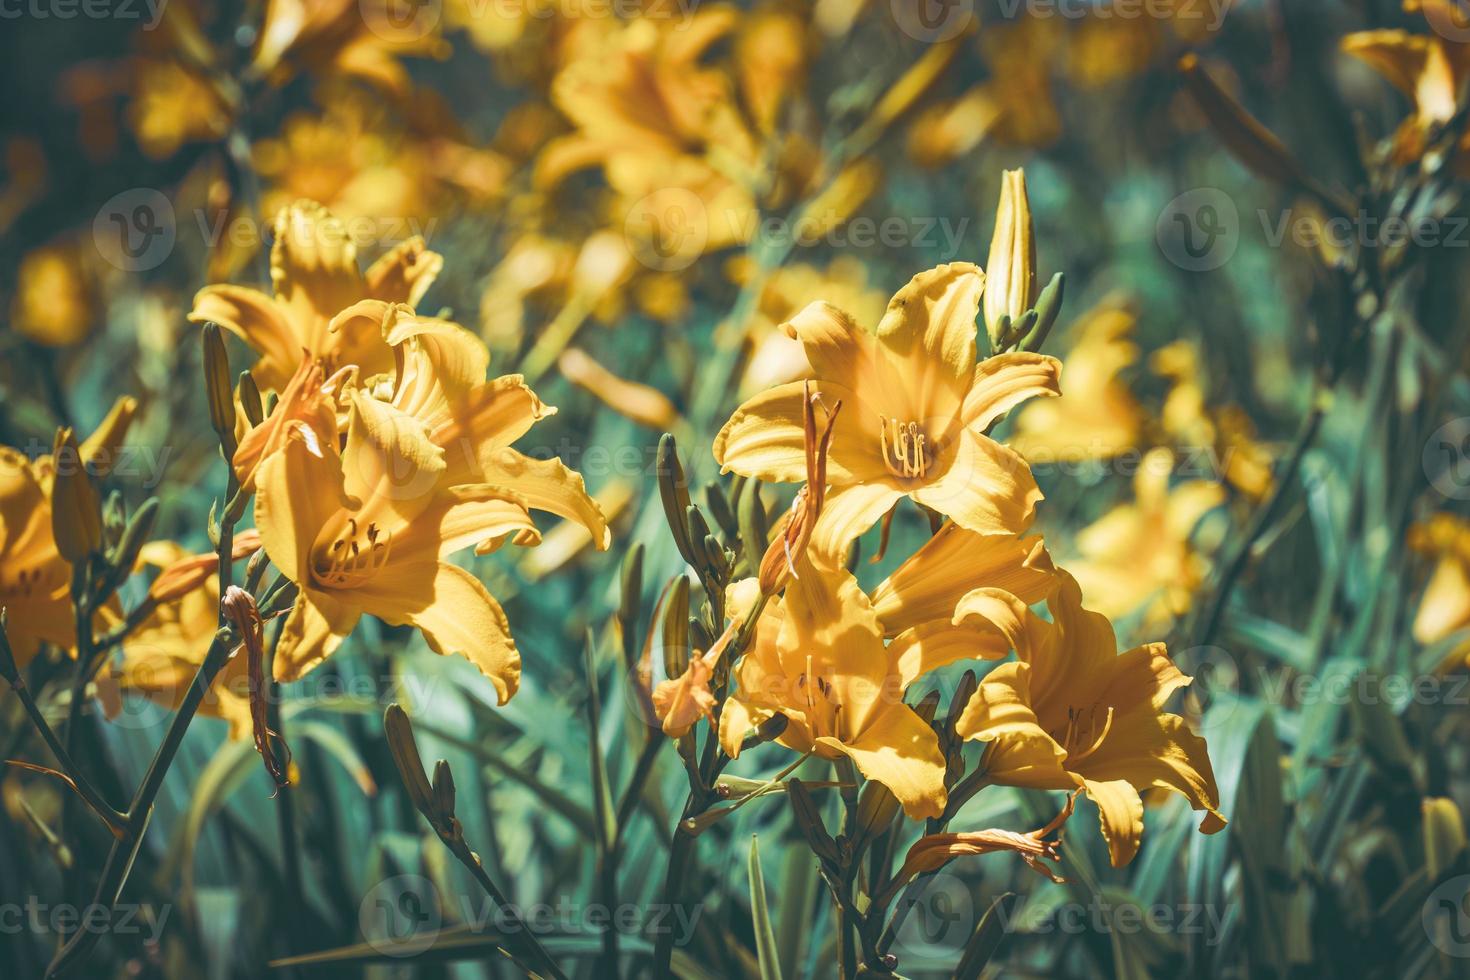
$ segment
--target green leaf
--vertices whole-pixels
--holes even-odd
[[[980,920],[966,945],[959,963],[953,975],[954,980],[977,980],[1008,934],[1006,926],[1020,897],[1015,892],[1006,892],[995,899]]]
[[[770,919],[758,847],[758,837],[752,834],[748,863],[753,927],[761,976],[762,980],[781,980],[782,975],[778,958],[775,935]]]

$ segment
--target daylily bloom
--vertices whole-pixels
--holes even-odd
[[[540,540],[527,508],[547,510],[583,524],[603,548],[610,538],[604,517],[584,489],[581,478],[556,459],[533,460],[508,446],[550,411],[515,375],[485,381],[488,353],[478,340],[456,324],[415,316],[407,309],[369,302],[343,312],[344,321],[365,320],[382,326],[398,364],[380,399],[363,388],[351,392],[346,442],[339,456],[335,439],[322,443],[310,426],[288,427],[285,445],[258,465],[256,515],[266,552],[301,591],[276,650],[277,679],[290,680],[303,675],[333,651],[364,611],[392,623],[418,626],[436,653],[461,653],[494,682],[502,703],[513,694],[519,682],[519,656],[501,608],[475,577],[441,558],[473,544],[484,553],[511,539],[526,545]]]
[[[1005,639],[992,629],[950,628],[931,634],[921,629],[909,630],[884,647],[882,625],[852,574],[809,549],[793,574],[782,599],[768,603],[757,625],[753,644],[734,671],[735,691],[722,708],[719,728],[720,744],[732,758],[738,756],[747,731],[779,713],[789,720],[777,741],[791,750],[831,759],[849,756],[865,777],[887,785],[913,820],[940,816],[946,803],[945,759],[933,729],[903,701],[904,690],[925,673],[961,659],[1004,657]],[[748,598],[751,589],[731,590]]]
[[[973,263],[953,263],[918,274],[893,297],[875,335],[868,334],[841,311],[825,303],[810,304],[786,326],[803,343],[815,379],[809,384],[825,404],[845,404],[832,436],[828,473],[831,486],[812,544],[824,553],[838,554],[904,497],[948,516],[963,527],[981,534],[1014,535],[1029,526],[1041,495],[1023,458],[984,434],[1009,410],[1032,396],[1057,395],[1061,363],[1045,355],[1015,351],[976,362],[976,317],[986,277]],[[717,435],[713,453],[723,469],[768,482],[800,482],[806,478],[803,421],[804,382],[774,388],[742,404]]]
[[[655,715],[660,719],[663,732],[673,738],[679,738],[688,733],[701,716],[714,723],[713,710],[716,700],[709,687],[716,666],[741,626],[734,621],[706,652],[692,655],[688,666],[681,676],[664,680],[655,687],[651,696]]]
[[[82,340],[92,329],[97,318],[95,285],[83,266],[80,249],[74,246],[57,244],[44,246],[27,253],[21,260],[16,279],[16,290],[11,307],[11,322],[16,331],[32,341],[50,347],[72,346]]]
[[[1255,430],[1247,414],[1237,406],[1231,404],[1217,410],[1208,406],[1200,381],[1199,352],[1193,345],[1185,341],[1177,341],[1159,349],[1150,359],[1154,371],[1173,382],[1160,413],[1160,424],[1176,445],[1210,449],[1225,481],[1252,500],[1261,500],[1270,492],[1273,482],[1271,455],[1255,438]]]
[[[329,387],[322,364],[309,358],[303,358],[293,376],[287,383],[271,413],[258,425],[250,427],[239,440],[231,462],[242,489],[253,489],[255,469],[264,458],[283,447],[291,431],[299,426],[309,429],[318,443],[336,439],[339,407],[334,386]],[[237,418],[244,418],[243,413],[238,413]]]
[[[296,69],[360,78],[397,95],[406,95],[410,85],[409,75],[397,58],[404,55],[447,56],[449,47],[439,35],[438,8],[429,9],[391,0],[268,0],[251,70],[283,85]]]
[[[1410,528],[1408,544],[1413,551],[1434,561],[1433,570],[1419,602],[1412,626],[1415,641],[1426,646],[1436,644],[1458,632],[1470,628],[1470,522],[1457,515],[1441,512]],[[1446,663],[1452,665],[1462,660],[1470,644],[1461,643],[1446,657]]]
[[[1174,791],[1185,797],[1194,809],[1207,811],[1199,829],[1211,834],[1225,827],[1207,747],[1180,716],[1162,711],[1171,694],[1191,681],[1172,663],[1163,644],[1149,644],[1119,654],[1113,629],[1106,617],[1083,608],[1081,591],[1072,577],[1059,570],[1057,591],[1047,600],[1053,621],[1045,622],[1016,597],[997,589],[980,589],[966,596],[954,613],[956,623],[973,622],[999,630],[1020,659],[999,665],[985,676],[955,725],[962,737],[988,743],[982,764],[991,783],[1039,789],[1084,790],[1097,806],[1114,867],[1128,863],[1137,851],[1143,830],[1144,807],[1140,793],[1150,789]]]
[[[357,320],[345,324],[337,320],[338,314],[365,298],[412,305],[422,297],[442,267],[442,256],[428,250],[420,237],[410,238],[380,258],[364,274],[358,271],[355,247],[344,225],[318,204],[301,200],[277,214],[271,256],[273,296],[242,286],[210,285],[197,293],[189,319],[196,323],[212,321],[235,333],[262,356],[251,371],[261,389],[283,390],[303,358],[321,361],[329,374],[346,365],[355,365],[364,376],[389,371],[394,358],[377,325]]]
[[[1120,616],[1146,606],[1145,624],[1161,628],[1190,608],[1194,594],[1210,566],[1191,540],[1202,515],[1224,502],[1225,492],[1219,484],[1208,480],[1188,480],[1169,487],[1174,464],[1171,450],[1160,448],[1145,454],[1134,477],[1134,502],[1119,505],[1079,532],[1075,542],[1081,558],[1067,565],[1098,610],[1107,616]]]
[[[57,463],[50,454],[33,460],[17,450],[0,445],[0,606],[8,612],[7,634],[18,665],[23,669],[44,642],[72,651],[76,644],[75,624],[70,593],[72,566],[60,553],[53,531],[52,495]],[[131,422],[137,404],[130,398],[121,398],[93,435],[81,444],[76,459],[66,463],[105,470]],[[120,608],[115,600],[97,612],[99,624],[112,621]]]
[[[1016,417],[1011,445],[1034,464],[1112,458],[1137,446],[1142,438],[1146,415],[1129,387],[1117,375],[1138,360],[1139,352],[1131,337],[1136,318],[1117,297],[1109,297],[1085,315],[1074,331],[1078,338],[1064,359],[1068,367],[1066,392],[1056,400],[1038,401],[1024,407]]]

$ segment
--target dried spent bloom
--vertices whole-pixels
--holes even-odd
[[[702,716],[713,724],[713,709],[716,699],[708,687],[716,666],[738,631],[741,624],[734,621],[706,652],[695,654],[690,660],[688,668],[680,677],[663,680],[652,690],[652,703],[656,716],[660,719],[663,732],[674,739],[686,735]]]

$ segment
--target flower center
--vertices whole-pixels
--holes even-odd
[[[316,577],[322,585],[338,588],[352,588],[362,585],[387,563],[391,550],[391,534],[383,531],[374,523],[369,523],[364,533],[360,534],[357,520],[349,517],[347,531],[335,540],[317,562]]]
[[[1087,708],[1068,707],[1067,721],[1060,731],[1049,732],[1053,739],[1068,752],[1068,763],[1079,762],[1094,753],[1102,744],[1111,728],[1115,709],[1095,704]]]
[[[0,595],[8,599],[19,599],[30,598],[36,591],[38,586],[42,585],[43,569],[38,567],[27,569],[22,569],[12,578],[0,577]]]
[[[902,478],[922,478],[932,462],[932,445],[918,423],[914,421],[905,422],[880,415],[880,443],[885,464],[891,473]]]

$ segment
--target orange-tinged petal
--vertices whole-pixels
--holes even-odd
[[[449,419],[435,426],[432,435],[433,442],[445,449],[448,468],[445,478],[447,484],[483,482],[478,478],[480,461],[484,454],[509,445],[526,433],[534,423],[555,413],[555,408],[544,404],[524,382],[521,375],[508,375],[496,378],[472,390],[453,410]]]
[[[807,457],[804,420],[808,388],[824,410],[817,413],[818,420],[825,420],[840,401],[842,408],[835,418],[827,466],[829,482],[836,485],[887,479],[887,471],[882,460],[878,418],[857,392],[840,385],[825,381],[804,382],[798,381],[775,387],[744,402],[717,434],[712,451],[723,472],[734,472],[766,482],[801,483],[807,479]]]
[[[436,279],[443,266],[443,256],[428,249],[423,237],[415,236],[396,246],[373,263],[363,277],[368,296],[389,302],[417,306],[424,294]]]
[[[853,391],[863,391],[876,382],[875,367],[874,338],[846,313],[826,301],[816,301],[806,306],[781,327],[783,331],[800,342],[816,378],[842,386]]]
[[[1055,397],[1060,395],[1061,362],[1052,356],[1018,351],[989,357],[976,365],[971,388],[965,397],[961,413],[962,421],[976,431],[984,433],[1014,407],[1034,397]]]
[[[271,277],[276,296],[294,323],[307,326],[308,332],[299,338],[311,350],[318,353],[324,349],[324,333],[330,318],[363,297],[362,279],[356,264],[356,248],[342,222],[316,202],[300,200],[283,209],[276,217],[271,255]]]
[[[1413,622],[1413,635],[1418,642],[1426,645],[1434,643],[1470,625],[1470,575],[1465,564],[1456,558],[1444,558],[1437,563],[1423,594]]]
[[[479,477],[488,483],[513,489],[529,508],[548,512],[581,525],[592,535],[593,543],[598,550],[607,550],[611,541],[611,533],[600,505],[587,493],[583,477],[556,458],[535,459],[507,447],[485,454],[481,462]]]
[[[432,494],[446,468],[443,449],[433,443],[422,421],[370,396],[359,390],[353,393],[345,446],[342,453],[342,473],[346,492],[358,502],[359,523],[363,525],[392,514],[394,524],[410,521],[428,505]]]
[[[1043,497],[1024,459],[1009,448],[966,428],[961,428],[953,445],[938,462],[947,466],[938,478],[911,491],[914,500],[950,517],[963,527],[981,534],[1016,535],[1026,530],[1032,522],[1036,505]]]
[[[310,578],[311,549],[318,535],[348,504],[343,489],[343,477],[335,446],[319,444],[310,430],[296,429],[291,432],[283,448],[267,457],[256,471],[255,517],[263,547],[273,563],[297,585],[304,585]]]

